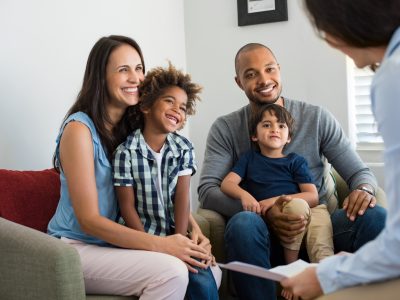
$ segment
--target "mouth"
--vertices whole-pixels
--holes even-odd
[[[166,118],[170,120],[174,125],[177,125],[179,123],[179,119],[176,117],[170,114],[166,114]]]
[[[269,139],[280,139],[280,137],[275,135],[273,135],[269,137],[271,138]]]
[[[257,91],[257,93],[259,93],[264,96],[267,96],[275,89],[276,85],[274,84],[270,84],[266,86],[261,87],[263,88],[259,88],[255,91]]]
[[[133,95],[138,93],[138,88],[136,87],[129,87],[125,88],[122,88],[122,91],[125,93]]]

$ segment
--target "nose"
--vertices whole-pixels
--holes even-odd
[[[260,73],[259,79],[259,83],[262,84],[266,84],[270,79],[270,75],[268,73],[264,72]]]
[[[133,83],[138,84],[142,81],[143,81],[143,76],[134,71],[130,72],[128,79],[129,82]]]
[[[279,125],[272,125],[271,127],[271,131],[274,132],[279,132],[279,128],[280,130]]]

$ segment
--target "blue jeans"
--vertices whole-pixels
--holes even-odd
[[[268,269],[275,265],[284,264],[283,252],[278,239],[269,231],[268,227],[262,218],[258,215],[254,213],[243,211],[233,216],[228,222],[225,233],[225,241],[227,257],[227,261],[240,261],[260,266]],[[333,213],[331,217],[333,228],[334,242],[335,252],[344,251],[353,252],[369,241],[374,239],[384,227],[386,215],[386,211],[383,207],[376,206],[375,208],[367,210],[363,216],[359,217],[353,222],[349,220],[343,210],[338,210]],[[234,285],[239,299],[276,299],[276,283],[272,281],[252,276],[237,272],[231,272]]]
[[[214,300],[219,299],[218,293],[218,289],[214,278],[210,268],[204,269],[199,268],[195,267],[198,271],[198,273],[193,273],[189,271],[189,283],[187,288],[186,297],[189,300]]]

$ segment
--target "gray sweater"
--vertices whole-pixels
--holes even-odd
[[[326,160],[331,164],[347,183],[351,191],[359,185],[369,183],[375,190],[377,186],[375,177],[351,146],[340,125],[333,115],[323,108],[303,102],[285,98],[284,103],[285,107],[291,114],[295,121],[295,130],[291,141],[284,149],[285,154],[294,152],[304,157],[307,161],[314,178],[319,193],[320,203],[326,203],[326,189],[323,183],[324,175],[329,171],[330,167]],[[223,193],[220,189],[220,185],[223,179],[230,171],[240,156],[251,148],[251,143],[249,135],[248,122],[250,114],[250,104],[238,110],[218,118],[213,124],[209,131],[202,170],[198,190],[200,203],[202,208],[210,209],[229,217],[242,210],[240,201],[234,201]]]

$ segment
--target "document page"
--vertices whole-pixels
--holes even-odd
[[[293,276],[299,273],[308,267],[312,266],[316,266],[318,264],[311,264],[306,262],[302,260],[298,260],[290,264],[280,266],[270,269],[264,268],[250,264],[245,263],[236,261],[225,264],[217,264],[222,268],[230,270],[244,273],[260,277],[271,280],[280,281],[285,278]]]

